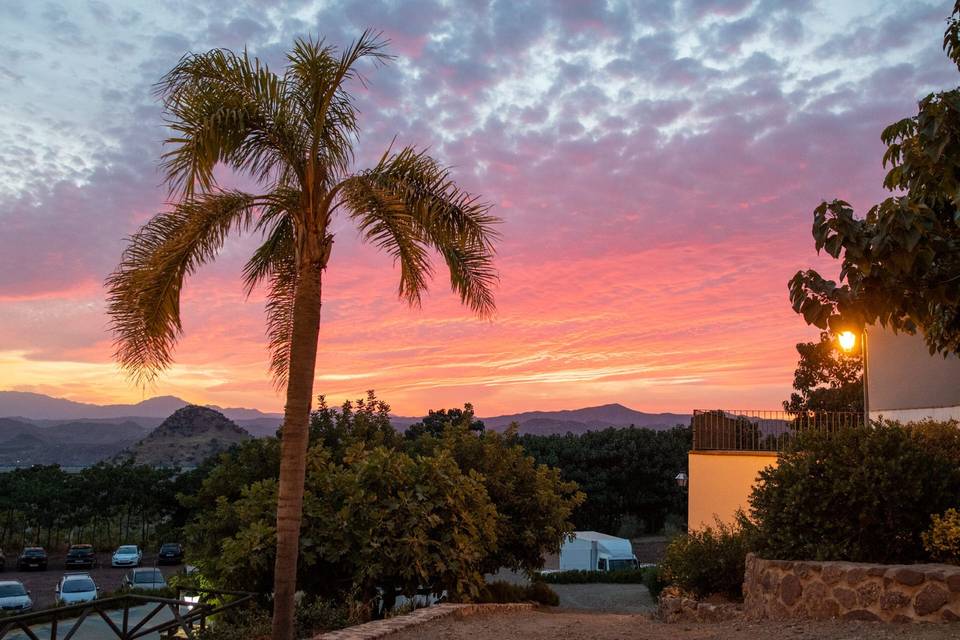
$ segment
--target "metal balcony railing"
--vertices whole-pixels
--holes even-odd
[[[26,638],[30,640],[70,640],[74,638],[114,638],[122,640],[151,637],[172,638],[181,633],[188,639],[196,638],[195,630],[205,629],[209,616],[252,602],[256,594],[248,592],[214,590],[190,587],[178,587],[175,599],[139,594],[131,594],[95,600],[86,603],[49,609],[7,617],[0,619],[0,639]]]
[[[841,429],[863,425],[863,414],[851,412],[818,412],[794,413],[778,411],[724,410],[694,410],[691,424],[693,439],[692,450],[697,451],[732,451],[781,452],[799,433],[811,430],[831,434]]]

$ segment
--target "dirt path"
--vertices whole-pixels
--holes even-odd
[[[397,640],[559,640],[843,640],[955,640],[960,634],[960,626],[954,624],[932,625],[884,625],[876,623],[839,622],[753,623],[740,621],[708,624],[667,624],[651,621],[647,616],[575,612],[558,609],[506,614],[490,614],[460,619],[445,619],[392,636]]]

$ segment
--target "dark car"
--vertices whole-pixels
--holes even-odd
[[[166,543],[162,545],[158,554],[158,564],[179,564],[183,562],[184,553],[182,545],[178,543]]]
[[[81,567],[86,568],[94,568],[96,561],[96,555],[93,546],[89,544],[76,544],[70,546],[65,559],[65,568]]]
[[[25,547],[17,558],[17,570],[36,569],[47,570],[48,558],[44,549],[40,547]]]

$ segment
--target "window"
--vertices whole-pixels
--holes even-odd
[[[607,560],[604,558],[602,558],[598,560],[598,570],[601,571],[606,571],[607,569]]]

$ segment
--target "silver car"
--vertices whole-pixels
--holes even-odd
[[[92,601],[99,597],[100,590],[88,573],[70,573],[63,576],[58,583],[56,587],[56,600],[58,604],[69,605]]]
[[[0,581],[0,609],[5,613],[13,615],[29,612],[33,607],[33,603],[29,592],[20,581]]]
[[[123,588],[129,590],[158,590],[166,588],[167,584],[161,570],[154,568],[139,568],[129,571],[124,577],[122,583]]]
[[[121,545],[114,553],[111,560],[111,565],[115,567],[132,566],[136,567],[140,565],[142,558],[142,552],[137,545]]]

